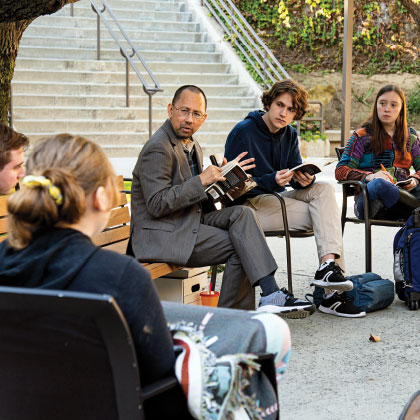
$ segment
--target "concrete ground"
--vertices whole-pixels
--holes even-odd
[[[368,314],[364,319],[346,319],[317,312],[308,319],[287,321],[290,327],[292,336],[292,355],[289,367],[279,388],[282,420],[338,420],[357,419],[370,420],[397,419],[410,395],[420,388],[420,342],[420,311],[410,311],[397,297],[389,308]],[[302,297],[311,291],[309,284],[317,265],[317,258],[314,238],[292,239],[292,264],[295,296]],[[373,271],[385,278],[393,280],[393,263],[392,244],[397,228],[375,226],[373,230]],[[348,223],[344,234],[346,274],[350,275],[364,273],[364,226]],[[276,278],[280,286],[287,285],[284,239],[270,238],[269,243],[279,265],[279,269]],[[327,166],[318,178],[334,182],[335,162]],[[380,336],[381,341],[377,343],[368,341],[371,333]],[[337,202],[341,205],[341,187],[337,186]]]
[[[288,320],[292,336],[292,355],[289,367],[279,388],[281,420],[372,420],[397,419],[410,395],[420,388],[420,311],[410,311],[397,298],[388,309],[370,313],[362,319],[346,319],[317,312],[309,318],[301,320]],[[292,265],[295,296],[300,297],[312,292],[309,283],[317,267],[317,258],[314,238],[292,239]],[[373,271],[385,278],[393,280],[392,267],[393,263],[392,244],[397,228],[374,226],[373,230]],[[346,274],[350,275],[364,273],[364,226],[348,223],[344,234]],[[279,267],[275,279],[282,288],[287,286],[284,239],[268,238],[269,244]],[[334,177],[335,162],[325,166],[324,171],[316,177],[331,182],[336,186],[336,201],[341,205],[341,187],[336,184]],[[114,160],[117,173],[130,174],[136,160]],[[377,343],[368,341],[371,333],[380,336],[381,341]],[[307,159],[323,165],[332,159]],[[349,201],[350,211],[353,205]]]

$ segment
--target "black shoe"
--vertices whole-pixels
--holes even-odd
[[[324,295],[319,306],[319,311],[324,313],[343,317],[354,318],[364,317],[367,313],[354,305],[349,297],[344,293],[339,294],[335,292],[331,297],[327,298]]]
[[[352,281],[347,279],[342,275],[343,271],[339,265],[334,262],[330,262],[327,266],[325,266],[322,270],[318,269],[315,274],[314,279],[311,283],[311,286],[318,286],[324,288],[328,288],[336,290],[344,291],[348,291],[353,289],[353,285]]]
[[[309,315],[312,315],[315,311],[315,305],[311,302],[307,300],[306,301],[294,298],[293,294],[291,294],[284,288],[281,289],[267,296],[262,296],[257,311],[274,313],[285,318],[305,318]]]

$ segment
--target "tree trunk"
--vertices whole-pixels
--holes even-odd
[[[11,81],[13,77],[16,58],[20,40],[24,30],[30,24],[31,20],[8,23],[0,23],[0,123],[6,123],[9,106],[10,91]]]
[[[411,0],[399,0],[402,4],[409,12],[419,28],[420,28],[420,4],[415,3]]]

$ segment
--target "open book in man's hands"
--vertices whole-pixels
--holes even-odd
[[[220,202],[225,205],[231,202],[257,186],[257,184],[242,168],[237,161],[233,160],[222,167],[221,175],[226,178],[225,181],[218,181],[208,186],[205,190],[210,199],[215,202]]]
[[[395,185],[399,187],[402,187],[408,185],[410,182],[411,184],[411,178],[408,179],[396,182]]]
[[[291,169],[290,168],[288,172],[287,173],[298,171],[309,174],[309,175],[313,175],[317,173],[321,172],[321,168],[317,165],[313,163],[303,163]]]

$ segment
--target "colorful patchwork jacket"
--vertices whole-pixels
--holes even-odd
[[[420,181],[420,142],[415,129],[409,128],[409,137],[407,143],[407,154],[403,160],[401,153],[392,141],[391,137],[387,136],[384,152],[376,156],[372,150],[372,136],[364,126],[355,131],[348,141],[341,159],[338,163],[335,172],[336,179],[339,181],[348,180],[355,180],[364,181],[367,175],[381,170],[381,163],[393,177],[395,182],[407,179],[410,175],[410,167],[413,166],[415,173],[411,175]]]

